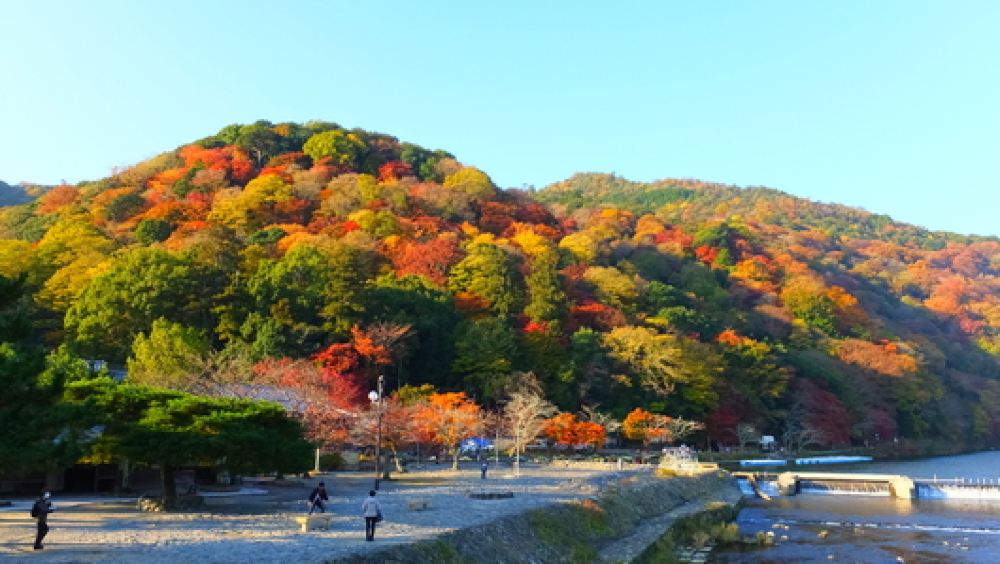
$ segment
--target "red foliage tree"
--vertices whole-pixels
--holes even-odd
[[[425,277],[437,284],[443,286],[447,280],[447,274],[452,265],[458,262],[463,254],[456,239],[452,237],[439,237],[423,243],[407,241],[398,245],[390,257],[396,270],[397,276],[415,275]]]
[[[796,378],[793,388],[793,395],[798,399],[799,405],[797,410],[802,421],[804,428],[814,432],[823,444],[832,445],[841,445],[848,444],[850,440],[851,421],[847,410],[839,399],[833,394],[813,382],[803,378]]]
[[[541,224],[549,226],[556,226],[558,223],[550,211],[544,206],[534,202],[530,202],[518,206],[514,212],[514,219],[523,223]]]
[[[483,231],[491,233],[495,235],[500,235],[506,231],[514,221],[515,210],[512,206],[498,202],[492,201],[488,201],[482,203],[479,224],[479,228]]]
[[[301,420],[306,429],[307,439],[327,447],[339,447],[349,440],[351,431],[363,405],[364,391],[358,380],[351,375],[333,372],[313,362],[283,358],[279,359],[267,359],[254,366],[255,381],[260,384],[274,386],[277,394],[285,398],[284,402],[292,413]]]
[[[581,327],[588,327],[603,331],[608,331],[616,327],[627,325],[627,319],[621,311],[613,307],[594,301],[571,306],[566,329],[572,332]]]
[[[695,254],[697,259],[707,265],[713,264],[718,256],[721,250],[720,248],[706,245],[702,245],[694,249]]]
[[[406,176],[413,176],[412,165],[398,160],[394,160],[384,163],[378,170],[378,175],[379,181],[384,182],[392,181],[400,179]]]
[[[734,445],[738,440],[736,429],[745,417],[745,410],[742,405],[742,401],[735,398],[722,398],[718,406],[706,419],[706,429],[710,438],[720,444]]]

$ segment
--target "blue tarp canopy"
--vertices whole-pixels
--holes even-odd
[[[479,450],[492,448],[493,446],[492,442],[488,439],[484,437],[471,437],[462,441],[461,446],[461,450]]]

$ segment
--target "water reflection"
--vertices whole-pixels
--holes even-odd
[[[780,541],[776,547],[746,552],[734,550],[717,550],[712,557],[713,562],[755,563],[760,562],[827,562],[831,560],[853,562],[953,562],[1000,563],[1000,500],[960,499],[904,499],[874,495],[831,495],[827,492],[806,492],[795,496],[774,498],[769,502],[749,497],[737,520],[743,536],[752,536],[759,532],[775,531]],[[997,480],[1000,476],[1000,451],[914,461],[839,466],[835,470],[885,474],[900,474],[918,478],[965,478],[969,480]]]
[[[914,478],[935,479],[949,479],[988,480],[1000,484],[1000,452],[990,451],[971,454],[906,461],[882,462],[874,462],[861,464],[839,465],[835,467],[837,472],[896,474],[904,475]]]

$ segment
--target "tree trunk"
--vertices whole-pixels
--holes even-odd
[[[457,471],[459,467],[459,456],[460,450],[457,448],[453,448],[453,459],[452,470]]]
[[[161,464],[161,480],[163,504],[165,508],[170,509],[176,507],[177,495],[175,476],[175,468],[167,464]]]
[[[131,469],[129,459],[123,456],[119,461],[119,467],[121,474],[120,490],[127,491],[131,489]]]
[[[395,463],[396,471],[399,473],[403,473],[403,469],[401,463],[400,457],[399,457],[396,449],[393,445],[391,448],[393,458]]]

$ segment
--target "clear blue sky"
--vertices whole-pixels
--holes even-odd
[[[132,163],[237,122],[323,119],[384,132],[433,148],[448,149],[464,162],[482,167],[502,186],[545,185],[580,171],[608,171],[636,180],[688,177],[745,185],[765,185],[815,199],[859,206],[916,224],[967,233],[1000,234],[1000,2],[843,1],[509,2],[83,1],[6,0],[0,23],[0,180],[51,183],[102,177],[114,166]]]

